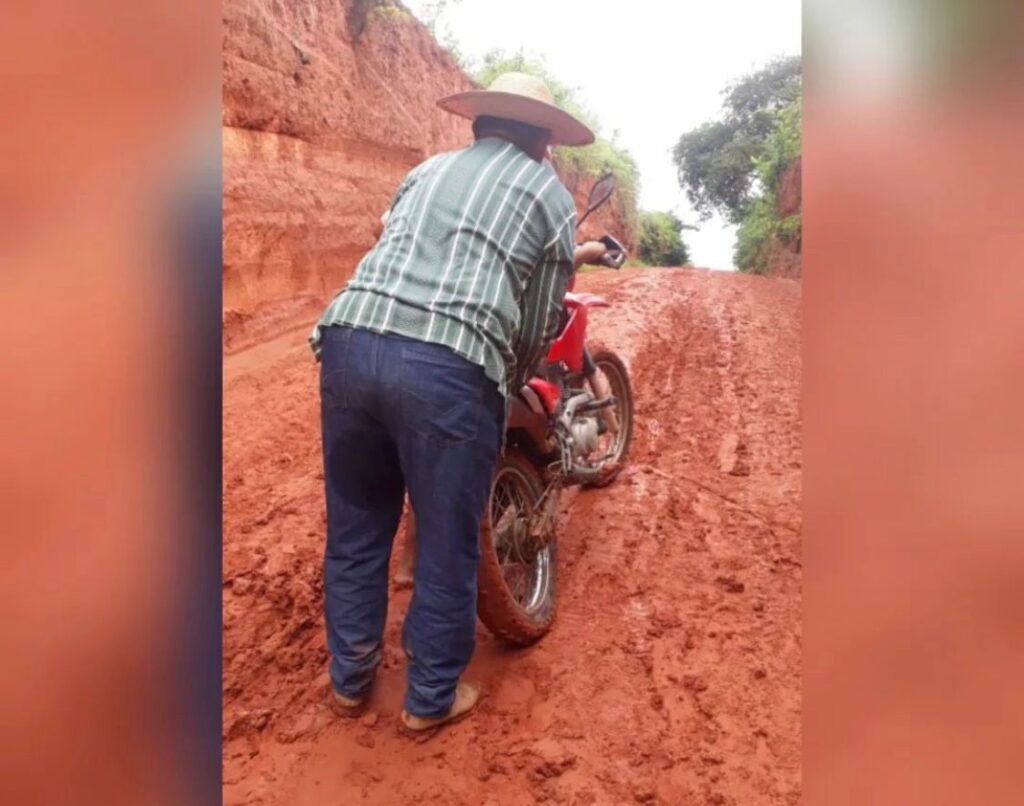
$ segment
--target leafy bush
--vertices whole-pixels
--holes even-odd
[[[802,112],[801,101],[798,97],[775,117],[774,128],[765,139],[759,155],[752,162],[764,188],[773,193],[777,191],[782,174],[801,152],[802,145],[801,128]]]
[[[738,270],[758,274],[764,273],[767,268],[767,258],[770,241],[775,232],[778,218],[775,209],[775,198],[766,196],[758,199],[749,205],[747,216],[738,228],[736,245],[734,253],[734,261]]]
[[[777,195],[782,174],[801,152],[801,101],[797,99],[775,117],[775,127],[766,138],[760,155],[752,161],[763,191],[762,195],[746,205],[738,231],[734,260],[739,270],[754,273],[767,272],[770,246],[773,239],[777,239],[791,246],[799,245],[801,234],[801,214],[783,217],[778,213]]]
[[[412,14],[405,8],[387,0],[377,0],[371,13],[376,16],[387,19],[398,20],[407,20],[412,18]]]
[[[647,265],[662,266],[680,266],[689,263],[688,251],[681,237],[683,225],[677,216],[670,212],[650,211],[639,211],[638,257]]]

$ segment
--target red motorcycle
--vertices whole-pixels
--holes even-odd
[[[510,401],[505,453],[498,464],[488,509],[481,526],[481,557],[478,575],[478,617],[495,635],[513,644],[526,645],[542,637],[552,626],[557,605],[557,520],[561,490],[571,486],[602,487],[611,483],[626,461],[632,434],[633,402],[627,369],[621,359],[607,348],[585,345],[589,310],[610,305],[598,295],[570,291],[564,297],[565,322],[546,357],[545,366]],[[587,210],[577,223],[577,230],[592,212],[606,202],[614,190],[614,179],[606,174],[591,189]],[[626,258],[625,248],[608,234],[601,239],[608,250],[599,263],[617,270]]]

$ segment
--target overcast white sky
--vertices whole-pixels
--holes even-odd
[[[496,47],[511,53],[521,48],[530,56],[542,57],[553,74],[565,83],[578,88],[578,98],[599,117],[605,137],[618,130],[618,142],[636,158],[641,176],[640,205],[646,209],[675,210],[686,223],[697,221],[678,183],[669,152],[682,133],[720,114],[720,90],[732,79],[752,70],[774,56],[799,54],[801,46],[801,0],[630,0],[626,3],[578,0],[452,0],[436,22],[439,36],[450,32],[465,55],[476,59]],[[723,269],[733,267],[734,230],[716,217],[701,225],[699,232],[683,231],[695,265]],[[423,0],[402,0],[420,19],[433,3]]]

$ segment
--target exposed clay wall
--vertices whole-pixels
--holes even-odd
[[[622,204],[618,194],[613,194],[609,201],[586,220],[577,236],[577,241],[599,238],[606,233],[610,233],[626,246],[631,256],[636,250],[636,240],[635,219],[630,217]],[[574,198],[578,212],[582,214],[586,207],[588,193],[593,183],[593,179],[589,177],[582,177],[564,169],[556,160],[556,169],[563,182]]]
[[[799,213],[801,209],[801,198],[802,179],[801,158],[799,155],[786,169],[780,178],[777,204],[781,215],[787,216]]]
[[[469,123],[435,107],[436,98],[475,86],[417,20],[401,7],[364,0],[310,0],[301,4],[269,0],[225,0],[223,7],[224,313],[224,346],[228,352],[272,336],[289,327],[313,321],[329,297],[342,286],[373,241],[372,228],[404,173],[431,154],[464,146],[472,139]],[[621,234],[626,226],[611,205],[584,234],[593,237],[606,230]],[[565,181],[581,204],[589,187],[588,182],[568,175]]]
[[[785,243],[778,239],[773,239],[770,245],[768,255],[768,272],[770,276],[797,279],[801,278],[801,241],[799,235],[794,243]],[[786,217],[799,214],[802,208],[801,190],[802,186],[802,176],[801,159],[799,155],[786,169],[781,176],[777,198],[777,208],[780,215]]]
[[[225,0],[223,57],[224,259],[224,324],[226,348],[242,345],[314,316],[325,301],[345,281],[372,242],[372,221],[385,209],[399,180],[410,168],[430,154],[463,146],[470,138],[469,124],[435,107],[437,97],[473,86],[419,22],[397,8],[365,10],[373,4],[317,0],[296,4],[265,0]]]

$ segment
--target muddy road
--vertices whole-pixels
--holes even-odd
[[[320,571],[324,520],[315,365],[305,343],[305,327],[225,358],[224,372],[224,793],[229,804],[530,804],[544,800],[570,804],[794,804],[800,792],[801,597],[800,289],[793,281],[693,270],[627,270],[583,275],[577,287],[606,295],[615,307],[593,313],[592,334],[622,355],[631,370],[637,415],[630,465],[609,489],[567,495],[560,525],[560,611],[553,631],[534,647],[515,651],[498,644],[482,627],[467,678],[482,683],[485,693],[475,716],[422,744],[402,737],[395,728],[404,688],[399,633],[410,592],[392,590],[384,662],[367,716],[355,723],[337,719],[328,708]]]

